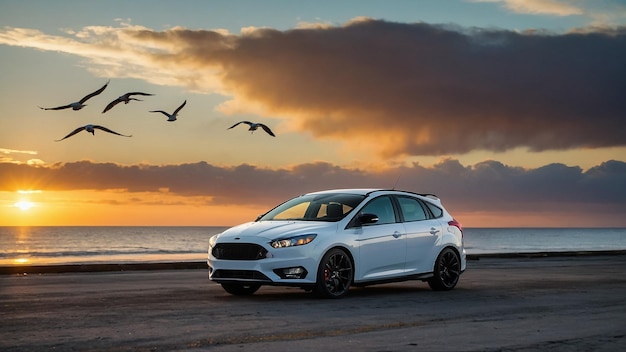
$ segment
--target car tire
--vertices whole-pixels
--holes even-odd
[[[229,283],[222,283],[221,285],[225,291],[233,295],[251,295],[255,293],[262,285],[256,284],[251,284]]]
[[[440,291],[445,291],[453,289],[457,284],[461,274],[461,262],[459,256],[456,251],[450,248],[446,248],[438,255],[434,268],[434,276],[428,280],[428,284],[433,290]]]
[[[345,251],[338,248],[334,248],[327,252],[322,259],[318,268],[315,292],[319,295],[326,298],[339,298],[343,297],[347,294],[352,283],[354,272],[352,261]]]

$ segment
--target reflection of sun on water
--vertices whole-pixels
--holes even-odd
[[[32,257],[31,238],[31,226],[21,226],[16,228],[13,232],[9,232],[8,244],[0,248],[0,252],[8,255],[4,259],[0,258],[0,266],[5,265],[31,265],[37,263],[37,259]]]

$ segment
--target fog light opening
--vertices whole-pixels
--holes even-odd
[[[306,269],[300,266],[298,267],[284,268],[280,269],[276,269],[273,271],[283,279],[301,279],[305,278],[308,273]]]

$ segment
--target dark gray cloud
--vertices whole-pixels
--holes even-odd
[[[350,141],[371,139],[373,130],[381,137],[375,143],[383,155],[433,155],[470,152],[478,149],[501,151],[524,146],[533,151],[556,150],[585,147],[594,148],[626,145],[626,98],[626,28],[557,34],[536,31],[524,33],[494,29],[462,28],[421,23],[405,24],[369,20],[338,27],[280,31],[268,29],[258,30],[252,35],[226,38],[194,31],[181,31],[168,40],[187,43],[179,55],[194,58],[199,63],[222,66],[222,81],[241,97],[264,105],[272,110],[299,120],[301,128],[321,137]],[[217,38],[223,45],[216,47]]]
[[[523,147],[536,151],[626,146],[626,98],[626,27],[591,28],[563,33],[551,33],[539,30],[521,32],[499,29],[470,28],[422,23],[398,23],[362,18],[341,26],[322,26],[281,31],[272,29],[246,29],[240,36],[209,30],[192,30],[179,27],[158,31],[136,26],[86,28],[73,38],[49,36],[34,30],[6,28],[0,31],[0,43],[60,51],[82,56],[94,63],[93,69],[108,77],[140,77],[148,81],[182,85],[192,90],[224,94],[233,98],[223,109],[262,106],[268,114],[292,120],[288,125],[322,139],[340,140],[348,144],[374,147],[382,156],[423,155],[448,155],[479,150],[502,151]]]
[[[322,162],[302,164],[289,169],[267,169],[244,164],[232,167],[217,167],[204,162],[189,164],[156,166],[152,165],[123,166],[111,163],[94,163],[87,161],[57,164],[47,167],[7,163],[0,163],[0,191],[15,191],[26,186],[47,191],[60,190],[101,190],[124,189],[128,192],[161,192],[166,188],[170,194],[189,197],[207,197],[212,205],[250,205],[270,207],[290,197],[307,192],[325,189],[361,187],[394,188],[436,194],[457,211],[527,211],[540,213],[544,210],[564,208],[575,209],[583,214],[600,206],[606,212],[623,214],[626,210],[626,163],[619,161],[608,161],[586,171],[561,164],[552,164],[532,169],[508,166],[496,161],[485,161],[472,166],[461,165],[457,160],[448,159],[430,168],[416,165],[377,172],[345,168]]]

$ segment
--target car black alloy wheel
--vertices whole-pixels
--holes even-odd
[[[342,249],[334,248],[325,254],[321,261],[318,269],[316,289],[317,293],[324,297],[331,298],[340,298],[346,295],[353,280],[353,266],[349,256]]]
[[[225,291],[233,295],[250,295],[256,292],[261,286],[260,284],[252,284],[230,283],[221,283],[222,286]]]
[[[442,291],[450,290],[454,288],[458,282],[461,272],[461,263],[458,254],[452,248],[445,248],[439,255],[435,263],[434,272],[434,276],[428,280],[429,285],[433,290]]]

